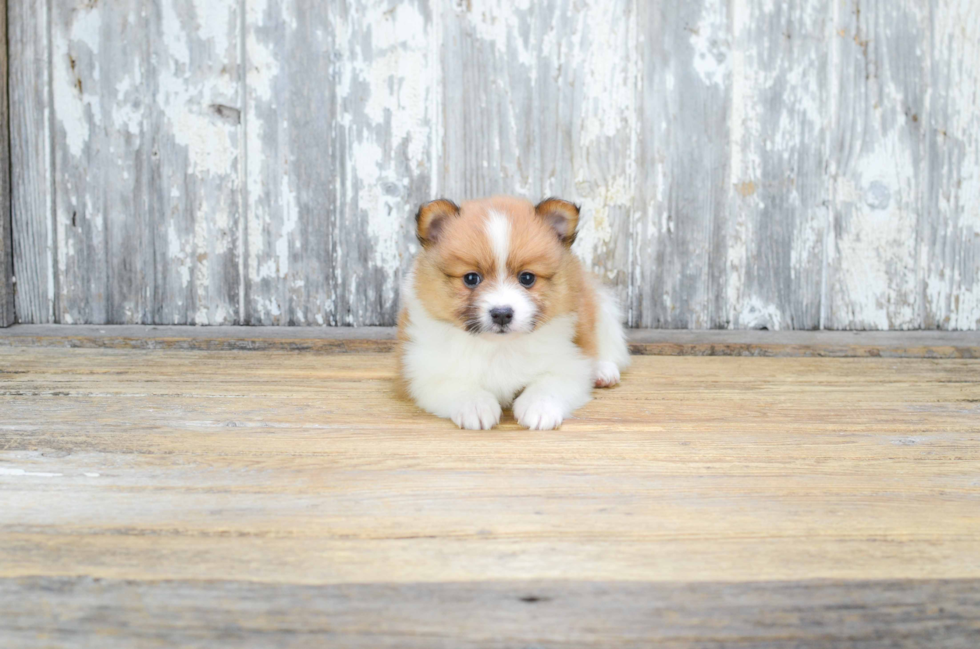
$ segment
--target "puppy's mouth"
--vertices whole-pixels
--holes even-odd
[[[501,335],[515,332],[516,330],[510,325],[500,325],[496,324],[488,325],[478,322],[468,322],[465,329],[470,333],[476,335],[482,335],[486,334]]]
[[[488,325],[484,323],[471,321],[466,324],[465,328],[467,332],[477,336],[489,335],[495,337],[510,334],[529,333],[533,331],[533,327],[527,330],[515,328],[512,324],[504,325],[494,324]]]

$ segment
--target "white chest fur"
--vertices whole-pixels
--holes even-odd
[[[528,428],[554,429],[574,410],[590,400],[593,381],[593,361],[585,357],[574,343],[576,315],[555,318],[530,333],[474,335],[430,316],[415,294],[409,279],[403,292],[410,322],[403,333],[407,339],[402,349],[402,364],[409,391],[419,406],[438,416],[448,418],[463,428],[491,428],[499,422],[503,407],[513,406],[515,417]]]
[[[575,319],[572,315],[556,318],[530,334],[485,334],[476,336],[445,323],[435,321],[423,314],[411,313],[412,323],[407,332],[411,341],[406,347],[403,360],[408,376],[423,379],[428,383],[442,384],[442,389],[455,392],[454,387],[469,385],[488,391],[504,406],[509,405],[519,391],[540,377],[550,374],[581,370],[583,383],[588,385],[590,363],[573,343]]]

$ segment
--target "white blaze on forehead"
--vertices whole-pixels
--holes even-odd
[[[484,331],[494,331],[494,325],[489,311],[498,307],[510,307],[513,311],[513,318],[509,326],[509,332],[528,332],[533,330],[536,313],[536,306],[528,296],[527,291],[518,285],[515,278],[509,276],[507,268],[511,230],[511,224],[506,215],[496,211],[490,211],[486,226],[486,231],[495,258],[497,277],[481,298],[481,320]]]
[[[502,279],[507,276],[507,268],[506,264],[509,251],[510,233],[510,223],[506,216],[496,211],[490,211],[486,227],[487,234],[496,260],[498,279]]]

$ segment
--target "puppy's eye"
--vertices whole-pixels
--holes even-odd
[[[518,277],[519,283],[526,288],[533,286],[536,280],[536,276],[532,273],[526,271],[521,273]]]
[[[469,288],[474,288],[482,282],[482,278],[480,274],[474,272],[470,272],[463,276],[463,281],[465,286]]]

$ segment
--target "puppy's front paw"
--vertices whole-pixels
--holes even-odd
[[[597,361],[595,365],[595,377],[594,384],[596,388],[604,388],[616,386],[620,381],[620,371],[616,364],[608,361]]]
[[[497,400],[487,393],[486,395],[479,395],[463,400],[456,409],[451,419],[460,429],[479,430],[489,430],[499,422],[502,410]]]
[[[551,397],[525,398],[523,396],[515,401],[513,411],[520,425],[533,430],[551,430],[559,427],[563,420],[564,407],[562,402]]]

